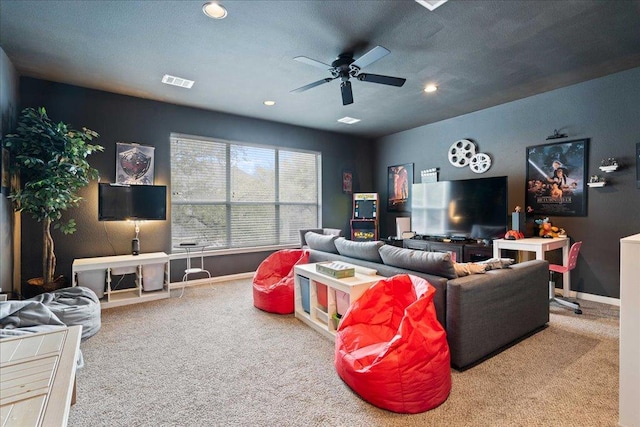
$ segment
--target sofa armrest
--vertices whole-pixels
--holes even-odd
[[[549,320],[548,261],[536,260],[516,264],[509,268],[448,280],[446,296],[447,301],[446,328],[451,354],[452,365],[457,368],[464,368],[497,351],[545,325]]]

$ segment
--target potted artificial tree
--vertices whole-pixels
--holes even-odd
[[[103,150],[103,146],[87,143],[98,137],[97,132],[84,128],[80,131],[71,128],[65,123],[54,123],[47,115],[45,108],[25,108],[20,115],[16,132],[5,136],[4,146],[10,153],[10,173],[18,174],[20,184],[12,189],[9,197],[13,202],[14,210],[29,214],[42,224],[42,278],[31,279],[27,282],[31,285],[43,286],[44,290],[57,289],[56,282],[65,279],[61,276],[55,278],[56,260],[51,226],[67,234],[75,233],[76,221],[71,219],[65,223],[60,222],[63,212],[72,207],[78,206],[82,199],[76,192],[98,176],[98,171],[89,165],[86,157],[94,152]]]

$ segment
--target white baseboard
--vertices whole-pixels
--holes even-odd
[[[606,304],[620,307],[620,298],[615,298],[597,295],[580,292],[571,291],[570,294],[571,297],[574,298]]]
[[[235,280],[248,279],[253,278],[254,272],[248,272],[244,273],[240,273],[236,274],[199,279],[191,280],[183,282],[174,282],[169,284],[169,289],[180,289],[184,287],[198,286],[208,284],[225,282]]]

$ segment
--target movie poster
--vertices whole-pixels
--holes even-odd
[[[555,216],[586,216],[586,195],[587,159],[588,139],[578,140],[527,147],[526,184],[526,205],[531,208],[534,215]]]
[[[408,164],[392,166],[388,167],[388,193],[387,210],[390,212],[411,212],[411,187],[413,183],[413,163]]]

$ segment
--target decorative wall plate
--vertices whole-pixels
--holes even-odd
[[[473,157],[476,153],[476,148],[475,144],[471,141],[466,139],[462,139],[455,142],[450,148],[448,152],[448,158],[451,164],[456,167],[462,167],[467,166]]]
[[[471,169],[474,173],[483,173],[487,171],[491,166],[491,159],[488,154],[482,153],[476,153],[471,159],[469,165]]]

